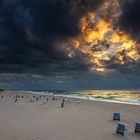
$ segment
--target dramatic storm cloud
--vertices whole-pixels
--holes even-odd
[[[100,15],[106,22],[109,16],[105,17],[102,13],[101,7],[105,0],[29,0],[1,0],[0,3],[0,86],[4,87],[29,88],[46,88],[82,88],[80,87],[91,89],[94,84],[94,88],[104,88],[111,88],[108,86],[112,83],[112,88],[124,88],[129,86],[132,87],[139,87],[139,84],[131,84],[131,79],[138,81],[140,80],[139,71],[139,62],[132,61],[123,53],[123,61],[126,59],[130,61],[125,64],[120,65],[114,56],[111,56],[111,60],[101,62],[105,65],[104,67],[115,72],[110,74],[106,73],[100,73],[97,71],[93,70],[94,66],[97,70],[102,70],[101,68],[96,66],[100,62],[94,61],[97,63],[91,63],[90,59],[93,59],[89,53],[84,53],[81,50],[71,46],[72,39],[77,39],[82,33],[80,25],[81,25],[81,19],[89,13],[93,13],[99,11],[95,18],[95,22],[98,22],[98,16]],[[139,8],[140,4],[139,0],[125,0],[119,5],[122,5],[121,14],[116,26],[131,36],[134,40],[138,42],[138,36],[140,29],[140,12]],[[95,52],[99,51],[99,47],[95,46],[94,51]],[[108,51],[112,52],[112,46],[111,46]],[[84,44],[82,41],[82,45],[89,45],[87,42]],[[106,83],[107,78],[110,82]],[[112,13],[108,11],[107,15]],[[120,84],[124,82],[127,84]],[[92,26],[89,22],[90,27]],[[115,84],[119,83],[118,86]],[[109,45],[103,43],[107,46]],[[124,72],[125,76],[123,78]]]
[[[87,11],[96,9],[97,5],[101,2],[98,0],[83,1],[75,0],[77,1],[67,0],[48,0],[50,1],[42,0],[43,1],[35,0],[2,0],[0,6],[0,60],[1,72],[15,72],[22,73],[27,72],[36,73],[41,70],[44,73],[51,71],[65,71],[65,69],[82,69],[79,67],[85,67],[79,59],[80,56],[75,56],[79,58],[77,59],[76,57],[72,63],[67,56],[67,52],[62,47],[62,43],[71,38],[78,35],[80,32],[79,27],[79,23],[80,19]],[[67,67],[64,66],[67,65]]]

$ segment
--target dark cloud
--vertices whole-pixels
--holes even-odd
[[[121,73],[113,75],[108,75],[109,79],[103,75],[99,76],[96,72],[92,73],[89,71],[90,65],[84,56],[78,52],[67,45],[67,41],[79,35],[80,33],[79,26],[79,22],[82,16],[86,14],[87,12],[96,10],[96,8],[105,0],[1,0],[0,3],[0,86],[5,87],[12,87],[14,83],[14,87],[29,88],[31,87],[38,88],[40,82],[43,86],[43,88],[61,88],[65,87],[67,88],[71,88],[71,86],[75,88],[87,87],[88,89],[93,86],[96,89],[95,85],[100,88],[104,88],[102,86],[110,87],[113,82],[114,89],[116,85],[116,81],[121,81],[120,84],[125,82],[130,84],[133,76],[133,81],[139,81],[139,65],[132,69],[128,66],[124,65],[123,67],[113,62],[108,62],[111,63],[107,65],[109,69],[116,69]],[[130,3],[125,3],[123,8],[122,15],[120,18],[120,26],[123,30],[136,33],[139,32],[140,18],[139,12],[140,0],[129,0]],[[67,54],[69,51],[73,51],[74,57],[70,59]],[[122,81],[122,74],[125,73],[125,77]],[[99,48],[95,48],[94,51],[98,51]],[[139,85],[137,83],[137,88]],[[134,75],[131,73],[135,73]],[[112,80],[110,77],[112,76]],[[128,79],[126,78],[131,77]]]
[[[125,30],[125,31],[133,34],[134,36],[134,33],[139,33],[140,31],[140,1],[138,0],[124,0],[124,3],[122,9],[122,13],[120,17],[120,21],[119,22],[121,29]]]
[[[110,73],[106,75],[102,74],[100,75],[93,73],[86,73],[84,76],[83,73],[79,73],[76,75],[61,75],[59,72],[59,76],[57,73],[55,76],[51,77],[49,75],[47,76],[32,74],[9,74],[6,73],[0,74],[1,79],[0,86],[0,87],[7,88],[18,89],[35,90],[62,89],[107,89],[130,89],[139,88],[140,86],[139,78],[137,74],[124,72],[123,74],[119,72],[115,72],[117,73]]]
[[[88,64],[84,64],[84,60],[80,55],[73,58],[72,60],[68,58],[66,50],[61,47],[58,42],[66,42],[67,40],[76,36],[80,33],[79,26],[79,21],[82,16],[88,11],[92,10],[93,12],[101,2],[101,0],[40,0],[42,1],[36,0],[2,0],[0,3],[0,72],[27,73],[47,73],[55,71],[61,72],[78,70],[82,69],[85,70]]]

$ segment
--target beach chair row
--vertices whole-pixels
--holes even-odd
[[[124,123],[120,122],[117,123],[116,133],[119,134],[124,135],[124,136],[128,134],[128,125]],[[134,132],[137,133],[137,132],[140,133],[140,121],[136,122],[135,123]],[[120,117],[120,113],[119,112],[115,112],[114,114],[113,112],[113,120],[121,121],[119,120],[121,120]]]

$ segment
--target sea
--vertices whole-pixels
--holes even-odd
[[[31,93],[44,95],[59,96],[71,98],[83,99],[88,100],[102,101],[107,102],[112,102],[126,104],[140,105],[140,90],[51,90],[43,91],[39,90],[41,91],[30,91]]]

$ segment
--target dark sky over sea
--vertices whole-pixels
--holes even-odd
[[[67,47],[68,42],[81,34],[79,27],[80,19],[89,12],[95,12],[103,4],[104,0],[1,0],[0,3],[0,87],[3,88],[30,89],[131,89],[140,88],[140,61],[130,63],[126,65],[110,65],[111,72],[103,72],[91,71],[91,65],[88,61],[86,56],[68,46]],[[121,0],[123,1],[121,13],[117,25],[120,30],[132,37],[134,41],[139,42],[140,28],[140,0]],[[68,57],[68,52],[73,50],[75,54],[72,58]],[[140,52],[140,48],[138,45],[137,49],[138,55]]]

